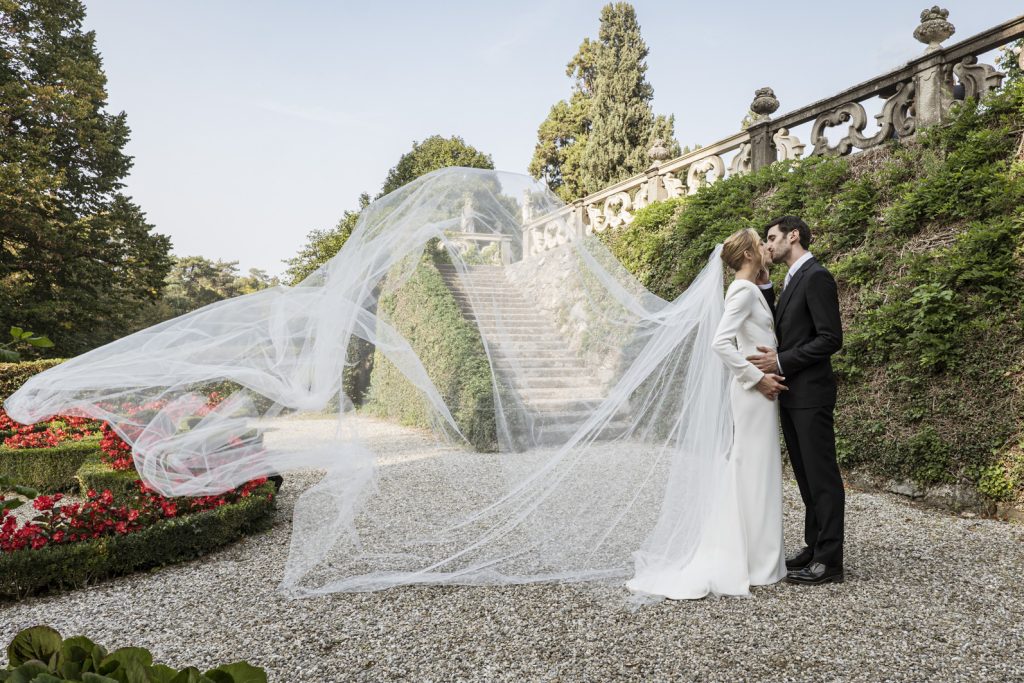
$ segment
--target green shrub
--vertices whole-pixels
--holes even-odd
[[[100,450],[100,439],[97,435],[77,441],[66,441],[53,448],[38,448],[16,449],[0,447],[0,476],[6,476],[19,483],[46,492],[71,491],[77,489],[79,484],[77,476],[80,467],[90,456],[98,458]]]
[[[97,683],[266,683],[268,679],[264,670],[242,662],[221,666],[201,674],[198,669],[190,667],[180,672],[172,668],[154,663],[151,653],[144,648],[134,647],[121,648],[109,653],[101,646],[82,636],[65,639],[55,630],[46,626],[35,626],[21,631],[15,635],[7,649],[9,663],[6,670],[0,670],[0,681],[43,683],[60,683],[70,681],[90,681]]]
[[[409,342],[451,411],[460,430],[475,448],[482,451],[493,451],[498,448],[491,371],[479,332],[473,324],[464,318],[458,304],[431,258],[425,255],[408,279],[398,288],[381,296],[378,310]],[[431,408],[421,394],[383,354],[376,351],[366,410],[377,415],[394,419],[408,425],[427,427],[431,424]]]
[[[28,595],[53,590],[82,587],[103,579],[192,559],[206,554],[247,534],[267,528],[274,505],[272,497],[274,485],[268,481],[248,497],[212,510],[160,521],[145,529],[125,535],[105,537],[93,540],[46,546],[37,550],[27,549],[0,554],[0,599],[18,599]]]
[[[116,499],[128,497],[134,494],[137,490],[136,483],[140,477],[134,468],[127,470],[115,470],[101,460],[99,454],[95,453],[87,456],[75,475],[80,489],[83,494],[89,490],[101,491],[110,490]]]
[[[46,359],[13,363],[0,363],[0,407],[4,400],[16,391],[31,377],[43,371],[62,363],[66,359]]]
[[[1024,432],[1019,406],[1024,398],[1019,357],[1024,341],[1024,164],[1016,155],[1024,123],[1024,81],[1015,79],[980,105],[970,99],[954,109],[948,124],[852,157],[834,158],[812,157],[794,162],[784,162],[705,187],[692,197],[654,204],[637,212],[632,225],[600,236],[647,288],[667,299],[676,298],[705,264],[713,247],[738,228],[763,226],[776,215],[800,214],[815,231],[811,250],[837,276],[844,319],[845,347],[833,360],[841,383],[837,413],[837,445],[842,465],[890,477],[913,478],[923,483],[972,482],[989,498],[1004,499],[1023,494],[1024,479],[996,468]],[[785,267],[775,267],[772,274],[777,283],[785,276]]]

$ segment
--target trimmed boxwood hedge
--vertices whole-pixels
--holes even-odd
[[[491,370],[480,334],[474,323],[466,319],[432,257],[425,253],[412,275],[397,290],[381,295],[378,310],[408,341],[421,360],[426,371],[452,412],[460,430],[478,451],[495,452],[498,446]],[[375,354],[368,396],[363,408],[370,414],[396,420],[403,424],[422,427],[431,427],[431,409],[424,397],[378,349]]]
[[[16,391],[32,376],[62,363],[66,359],[45,359],[43,360],[29,361],[14,363],[0,363],[0,407],[4,400]]]
[[[143,530],[122,536],[111,536],[88,541],[48,546],[37,550],[25,549],[0,555],[0,599],[11,600],[50,590],[82,587],[99,580],[196,558],[238,539],[244,535],[269,528],[274,503],[272,495],[275,489],[273,483],[269,482],[253,491],[251,496],[213,510],[161,521]]]
[[[76,477],[80,485],[80,490],[84,493],[91,489],[97,491],[110,490],[116,500],[132,495],[138,491],[136,484],[140,477],[134,468],[127,470],[115,470],[101,460],[98,452],[88,456],[77,471]]]
[[[12,449],[0,447],[0,476],[6,476],[22,485],[46,492],[71,491],[79,488],[78,471],[87,458],[94,457],[98,460],[100,449],[100,436],[91,436],[78,441],[68,441],[51,448]]]

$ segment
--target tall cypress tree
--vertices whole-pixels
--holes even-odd
[[[675,152],[679,145],[673,138],[674,118],[655,117],[652,110],[653,88],[645,79],[648,49],[642,38],[634,7],[621,1],[602,8],[595,73],[595,92],[591,107],[592,123],[583,161],[585,191],[596,192],[609,184],[643,171],[649,164],[647,152],[654,137],[663,137]]]
[[[529,168],[530,175],[538,179],[543,179],[553,191],[565,201],[569,202],[585,195],[583,163],[587,140],[591,127],[591,107],[595,89],[598,43],[586,37],[566,69],[566,75],[574,79],[573,91],[570,100],[561,100],[552,106],[547,118],[542,122],[538,130],[538,140]]]
[[[140,208],[120,191],[133,161],[122,151],[130,136],[125,114],[106,113],[106,83],[93,32],[83,32],[84,5],[78,0],[0,0],[0,261],[0,325],[16,324],[49,335],[55,342],[54,354],[73,355],[121,336],[138,325],[140,308],[158,297],[170,265],[168,238],[153,232]]]

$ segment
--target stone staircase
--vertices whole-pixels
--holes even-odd
[[[537,445],[554,445],[564,443],[590,415],[603,398],[605,393],[600,383],[570,348],[553,323],[508,282],[501,266],[471,266],[466,276],[482,310],[476,311],[454,266],[440,265],[439,270],[468,320],[475,321],[491,352],[493,367],[498,376],[516,392],[532,425],[532,442]],[[600,437],[606,439],[622,434],[629,424],[625,419],[617,418],[603,428]]]

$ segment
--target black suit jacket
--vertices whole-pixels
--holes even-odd
[[[779,398],[781,406],[794,409],[830,406],[836,403],[836,382],[830,359],[842,346],[842,332],[836,283],[832,275],[812,257],[794,275],[776,303],[774,289],[761,290],[774,313],[778,347],[778,361],[789,390],[781,393]]]

